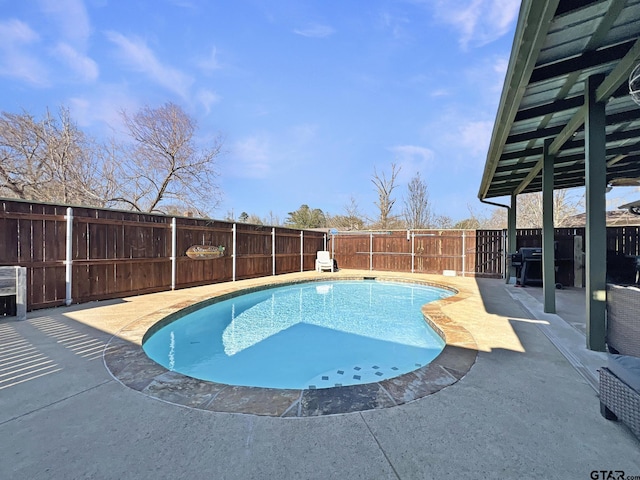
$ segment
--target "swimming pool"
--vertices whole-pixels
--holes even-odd
[[[450,290],[424,285],[361,280],[355,281],[313,282],[266,289],[218,302],[186,314],[159,329],[145,339],[143,349],[149,357],[171,371],[175,371],[191,377],[225,384],[286,389],[316,389],[369,383],[395,377],[429,364],[444,348],[444,340],[429,327],[420,311],[423,304],[453,295]]]

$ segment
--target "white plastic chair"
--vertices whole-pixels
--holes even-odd
[[[318,251],[315,265],[317,270],[315,271],[320,272],[325,269],[330,269],[332,273],[334,270],[333,265],[334,265],[333,261],[330,257],[330,251]]]

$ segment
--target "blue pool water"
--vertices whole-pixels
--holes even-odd
[[[444,341],[426,324],[420,308],[426,303],[452,295],[448,290],[429,286],[363,280],[359,281],[313,282],[263,290],[209,305],[186,315],[158,330],[145,341],[143,347],[148,356],[168,369],[196,378],[234,385],[293,389],[324,388],[373,382],[407,373],[431,362],[444,349]]]

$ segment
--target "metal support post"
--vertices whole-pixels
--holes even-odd
[[[597,351],[605,351],[606,281],[606,203],[605,199],[606,173],[605,102],[596,102],[596,90],[604,77],[600,75],[587,78],[585,87],[585,104],[588,108],[585,123],[585,175],[586,197],[586,230],[585,235],[586,259],[586,338],[587,348]]]
[[[517,250],[517,232],[516,228],[517,212],[517,195],[512,195],[510,208],[508,210],[508,216],[506,253],[515,253]],[[515,277],[516,274],[515,267],[511,266],[510,261],[507,266],[505,257],[506,273],[506,283],[510,283],[511,279]]]
[[[544,301],[543,308],[545,313],[556,313],[555,296],[555,259],[554,236],[553,192],[554,186],[554,156],[549,153],[550,146],[554,138],[547,138],[544,142],[543,154],[542,189],[543,217],[542,240],[542,268],[543,290]]]

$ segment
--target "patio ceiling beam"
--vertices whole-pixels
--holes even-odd
[[[563,15],[572,11],[582,9],[592,4],[597,3],[602,0],[574,0],[570,2],[564,2],[559,5],[557,10],[556,15]]]
[[[501,161],[512,160],[529,157],[537,157],[543,153],[542,147],[536,147],[528,149],[523,150],[519,150],[512,152],[504,153],[500,158]]]
[[[574,109],[583,105],[584,101],[583,96],[579,95],[574,97],[565,99],[557,100],[524,110],[520,110],[514,118],[514,122],[526,120],[538,117],[542,117],[546,115]]]
[[[555,157],[556,173],[564,173],[572,171],[578,171],[584,167],[585,158],[584,151],[576,154],[566,154]],[[537,163],[537,160],[521,161],[514,165],[504,165],[496,169],[496,178],[500,175],[507,177],[512,181],[519,179],[524,180],[527,171]],[[631,149],[629,145],[607,149],[607,157],[614,156],[607,161],[607,165],[612,166],[624,159],[636,154],[640,144],[634,144],[635,148]]]
[[[533,130],[528,132],[524,132],[519,134],[511,135],[507,137],[506,144],[511,144],[523,142],[531,140],[536,140],[540,138],[551,137],[556,135],[561,132],[563,127],[562,125],[541,129]]]
[[[632,47],[625,56],[606,77],[596,90],[594,102],[604,102],[626,81],[632,69],[640,56],[640,40],[636,40]],[[582,105],[551,144],[549,153],[553,155],[557,154],[562,147],[584,123],[587,113],[587,109],[586,105]],[[518,194],[524,191],[533,178],[535,178],[541,170],[543,165],[542,157],[522,183],[515,189],[514,193]]]
[[[612,159],[608,161],[607,162],[607,167],[610,167],[614,165],[622,160],[628,156],[629,155],[617,155]]]
[[[629,41],[624,43],[594,51],[586,51],[582,55],[558,62],[538,67],[532,72],[530,84],[540,82],[597,66],[601,64],[613,62],[624,57],[633,46],[633,41]]]
[[[526,132],[509,136],[505,145],[527,142],[533,140],[541,140],[558,135],[563,129],[564,125],[557,125],[557,126]],[[640,109],[635,109],[634,111],[624,112],[609,116],[607,116],[607,122],[609,126],[620,124],[626,124],[636,119],[640,118]],[[607,142],[618,140],[636,138],[640,138],[640,128],[620,131],[613,132],[607,135]],[[582,145],[582,140],[577,138],[574,134],[573,141],[568,142],[563,146]],[[625,86],[626,95],[629,95],[626,86]],[[506,157],[502,156],[501,161]]]

